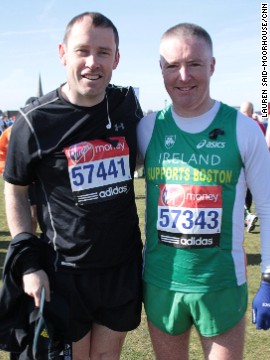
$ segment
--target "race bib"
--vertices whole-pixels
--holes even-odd
[[[159,189],[157,228],[160,243],[178,248],[203,248],[219,246],[222,214],[222,186],[205,186],[191,185],[169,184],[160,184]]]
[[[79,205],[89,204],[111,200],[126,194],[129,190],[132,180],[130,173],[129,158],[129,148],[124,137],[113,137],[107,141],[98,139],[98,140],[85,141],[65,148],[64,151],[68,161],[68,168],[71,186],[76,203]]]

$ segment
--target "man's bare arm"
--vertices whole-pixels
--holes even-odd
[[[31,233],[32,231],[32,225],[30,205],[28,198],[28,186],[23,186],[15,185],[5,182],[5,199],[6,215],[9,228],[12,237],[13,237],[22,232],[26,232]]]
[[[13,238],[20,233],[26,232],[28,233],[32,233],[32,223],[30,205],[28,198],[28,186],[23,186],[15,185],[5,182],[5,200],[7,221],[12,238]],[[40,305],[40,300],[41,290],[43,286],[45,288],[46,300],[50,302],[50,291],[48,278],[46,274],[43,270],[40,270],[35,272],[23,275],[23,282],[24,290],[28,295],[33,297],[35,302],[36,307]]]

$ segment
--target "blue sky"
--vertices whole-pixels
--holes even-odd
[[[246,100],[253,101],[256,110],[260,110],[260,56],[260,0],[203,0],[186,1],[178,0],[138,0],[134,1],[118,0],[1,0],[0,41],[1,64],[0,69],[0,107],[1,111],[16,110],[22,106],[29,97],[37,95],[38,79],[40,73],[44,94],[65,82],[65,69],[61,64],[58,57],[58,44],[61,42],[66,25],[73,16],[85,11],[98,11],[110,18],[118,29],[120,37],[120,64],[113,74],[112,83],[119,85],[131,85],[140,89],[140,102],[144,111],[161,109],[170,100],[164,88],[159,66],[159,43],[161,35],[170,27],[180,22],[192,22],[202,26],[209,32],[213,40],[216,60],[216,70],[211,81],[211,97],[236,107]]]

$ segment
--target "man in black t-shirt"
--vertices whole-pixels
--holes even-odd
[[[110,84],[112,73],[119,63],[118,32],[111,20],[98,13],[84,13],[73,18],[67,26],[63,41],[59,46],[60,58],[67,71],[67,82],[57,89],[36,100],[21,110],[21,114],[13,126],[4,174],[7,218],[11,234],[18,247],[17,268],[22,276],[25,293],[34,299],[35,306],[39,307],[41,291],[44,287],[46,302],[51,301],[55,293],[65,299],[68,309],[66,316],[68,328],[63,330],[68,341],[73,342],[73,359],[100,359],[102,354],[111,360],[119,359],[126,332],[139,326],[141,311],[141,256],[142,244],[136,207],[133,182],[136,159],[136,126],[143,114],[132,87],[115,86]],[[41,229],[41,237],[33,240],[27,189],[33,181],[36,187],[38,221]],[[41,255],[38,246],[47,248]]]

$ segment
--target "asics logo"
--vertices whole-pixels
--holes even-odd
[[[196,148],[199,149],[200,149],[204,147],[209,148],[218,148],[220,149],[225,148],[226,143],[225,142],[213,141],[209,141],[205,139],[201,140],[197,145]]]

